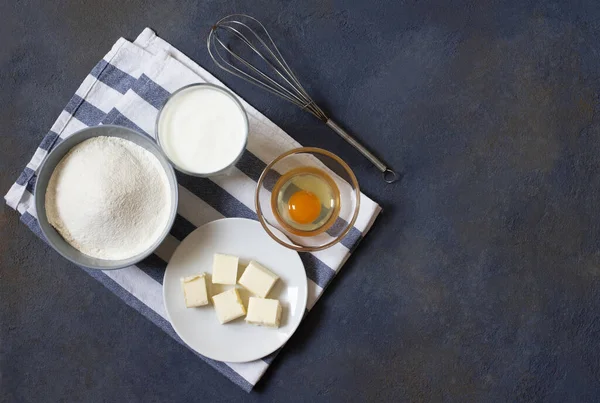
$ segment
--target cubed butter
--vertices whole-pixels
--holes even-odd
[[[209,304],[206,282],[206,273],[202,273],[197,275],[186,277],[181,279],[181,282],[185,300],[186,308],[203,306]]]
[[[221,324],[224,324],[245,315],[246,314],[246,310],[239,296],[237,289],[234,288],[213,296],[213,303],[219,320]]]
[[[280,302],[275,299],[266,299],[255,297],[250,297],[249,299],[247,315],[245,319],[246,322],[252,324],[277,328],[280,324],[282,308]]]
[[[278,279],[279,277],[263,266],[255,261],[251,261],[240,278],[239,283],[255,295],[262,298],[266,297],[269,292]]]
[[[235,285],[237,281],[238,266],[239,258],[235,256],[220,254],[214,254],[213,260],[212,283],[216,284]]]

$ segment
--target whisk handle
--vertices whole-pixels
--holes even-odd
[[[397,182],[398,176],[394,171],[389,168],[379,159],[365,147],[350,135],[341,127],[336,123],[329,118],[325,123],[332,129],[340,136],[349,143],[363,155],[372,163],[376,166],[376,168],[382,172],[385,182],[390,183]]]

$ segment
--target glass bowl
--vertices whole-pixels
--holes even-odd
[[[228,171],[238,162],[246,148],[248,138],[249,126],[247,114],[241,103],[231,91],[219,86],[207,83],[195,83],[180,88],[170,95],[159,111],[155,123],[156,141],[166,157],[174,168],[178,171],[191,176],[202,177],[208,177],[222,174]],[[162,130],[165,117],[177,112],[176,100],[181,97],[199,90],[209,90],[218,92],[229,98],[241,112],[241,116],[243,120],[244,130],[243,134],[244,140],[238,146],[239,150],[235,158],[231,160],[221,168],[212,172],[197,172],[191,171],[185,168],[173,158],[169,151],[168,142],[164,137],[168,135]],[[210,119],[215,119],[215,117],[208,114]],[[198,127],[197,130],[202,130],[204,127]]]
[[[360,204],[360,191],[358,183],[354,174],[348,165],[340,158],[327,150],[311,147],[304,147],[291,150],[279,156],[266,166],[258,181],[255,194],[255,205],[259,221],[265,230],[276,242],[290,249],[307,252],[323,250],[341,241],[351,230],[358,216]],[[277,189],[283,189],[279,179],[300,169],[307,169],[324,173],[328,182],[336,189],[331,219],[326,221],[319,229],[298,231],[298,227],[293,227],[283,219],[281,214],[277,214]]]

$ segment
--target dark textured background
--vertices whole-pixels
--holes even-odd
[[[251,395],[243,392],[126,305],[82,271],[60,258],[18,222],[18,214],[3,206],[0,213],[0,401],[343,401],[600,401],[600,215],[600,124],[598,90],[600,86],[600,4],[596,1],[351,1],[347,2],[207,1],[54,1],[32,0],[0,2],[0,191],[4,195],[83,78],[120,35],[133,39],[146,25],[208,69],[303,144],[329,148],[345,158],[355,170],[365,192],[386,207],[372,231]],[[210,23],[233,11],[251,12],[271,29],[292,66],[322,106],[405,176],[401,184],[387,186],[363,158],[319,122],[288,105],[214,69],[203,45]]]

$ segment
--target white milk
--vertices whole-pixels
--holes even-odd
[[[197,174],[211,174],[228,167],[242,152],[246,142],[247,132],[247,125],[244,114],[238,105],[230,96],[210,86],[193,86],[178,93],[168,100],[161,113],[157,127],[160,144],[166,154],[173,163],[183,170]]]

